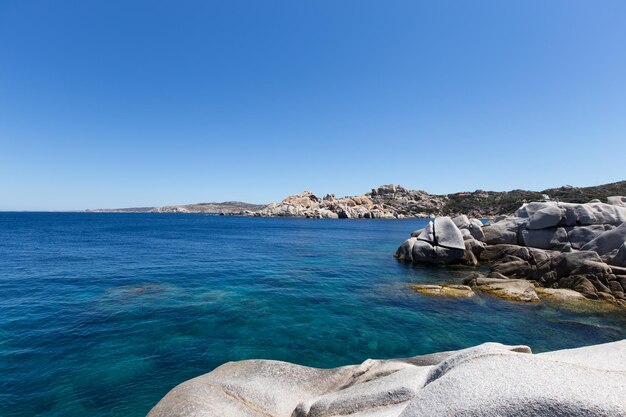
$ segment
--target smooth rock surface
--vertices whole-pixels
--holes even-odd
[[[620,246],[626,242],[626,222],[615,229],[604,232],[588,243],[581,247],[581,250],[590,251],[594,251],[600,255],[604,255],[614,250],[618,250]]]
[[[464,283],[474,289],[500,297],[514,301],[529,302],[538,302],[539,298],[535,291],[534,286],[530,281],[519,279],[506,279],[488,278],[480,276],[474,276],[465,280]]]
[[[464,285],[412,285],[408,288],[410,288],[421,294],[436,296],[453,297],[471,297],[475,295],[474,291],[468,286]]]
[[[435,219],[434,226],[434,230],[436,245],[439,246],[450,249],[455,249],[464,250],[465,248],[463,236],[459,229],[449,217],[439,217]]]
[[[538,210],[532,214],[528,220],[527,225],[527,229],[543,229],[557,226],[561,221],[561,219],[564,214],[564,210],[560,209],[557,205],[551,205],[553,204],[545,206],[544,208]]]
[[[432,244],[435,243],[434,226],[434,222],[430,221],[427,226],[423,229],[417,237],[418,240],[424,241]]]
[[[212,372],[185,382],[170,391],[149,413],[148,417],[420,417],[460,416],[465,417],[555,417],[587,416],[592,417],[626,417],[626,360],[626,340],[600,345],[533,355],[527,346],[505,346],[493,342],[462,350],[395,360],[367,360],[361,364],[325,370],[305,367],[277,361],[255,360],[226,363]]]

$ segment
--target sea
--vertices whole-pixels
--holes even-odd
[[[359,363],[369,358],[404,357],[464,348],[489,341],[530,346],[535,353],[626,339],[626,314],[602,311],[579,311],[552,304],[511,302],[485,295],[468,299],[428,297],[410,290],[410,284],[458,283],[476,268],[417,266],[399,262],[391,255],[413,230],[423,227],[427,220],[339,220],[213,216],[192,214],[122,213],[0,213],[0,417],[56,416],[61,417],[143,417],[174,385],[212,370],[226,362],[256,358],[287,361],[309,366],[326,368]]]

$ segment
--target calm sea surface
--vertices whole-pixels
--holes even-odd
[[[31,416],[96,416],[142,417],[172,386],[206,372],[227,361],[255,358],[284,360],[317,367],[329,367],[357,363],[369,358],[404,357],[444,350],[459,349],[487,341],[530,345],[535,352],[626,339],[626,316],[618,314],[576,313],[538,304],[522,305],[487,297],[471,299],[443,299],[424,297],[406,288],[411,283],[457,282],[472,269],[415,267],[397,262],[391,255],[410,232],[424,225],[423,220],[338,220],[272,219],[166,214],[0,213],[0,415],[4,417]]]

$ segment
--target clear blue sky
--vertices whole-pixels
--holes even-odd
[[[270,202],[306,189],[319,193],[360,194],[387,182],[439,193],[481,189],[504,190],[516,188],[541,189],[565,184],[590,185],[626,179],[626,1],[614,1],[336,1],[208,1],[59,1],[0,0],[0,210],[41,210],[154,205],[230,200]]]

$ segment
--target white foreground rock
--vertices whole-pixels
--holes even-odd
[[[488,343],[464,350],[393,360],[367,360],[361,364],[325,370],[300,366],[278,361],[254,360],[226,363],[212,372],[185,382],[173,389],[153,408],[147,417],[332,417],[336,416],[365,417],[437,417],[441,416],[486,417],[524,416],[545,417],[559,416],[618,417],[626,415],[626,340],[617,342],[576,349],[558,351],[533,355],[528,347]]]

